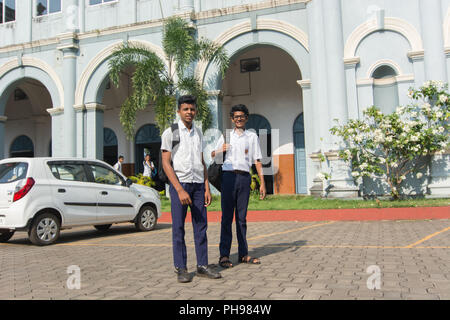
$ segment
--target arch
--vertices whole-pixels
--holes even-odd
[[[108,164],[113,165],[117,162],[118,156],[118,141],[117,137],[115,133],[112,129],[104,127],[103,132],[103,160],[108,163]]]
[[[399,33],[407,39],[411,47],[411,51],[415,53],[424,51],[422,39],[419,33],[411,24],[404,20],[392,17],[386,17],[384,21],[384,26],[381,30],[376,19],[369,20],[356,28],[349,37],[345,45],[344,52],[344,60],[355,59],[356,50],[363,39],[372,33],[383,30],[389,30]]]
[[[77,84],[75,95],[75,106],[96,102],[99,103],[102,101],[98,101],[97,93],[103,81],[109,72],[109,69],[107,63],[108,58],[112,55],[114,51],[122,45],[124,41],[119,41],[112,44],[104,49],[92,59],[84,70]],[[160,47],[147,41],[139,40],[129,40],[128,43],[136,45],[141,45],[158,55],[167,66],[169,65],[164,52]]]
[[[301,113],[295,120],[293,127],[294,145],[295,177],[295,189],[297,194],[308,194],[307,185],[307,167],[306,156],[305,137],[304,114],[305,113]]]
[[[302,113],[295,119],[293,127],[294,139],[294,146],[297,147],[305,148],[304,133],[305,135],[304,117],[304,113]],[[302,142],[301,137],[297,137],[296,134],[303,134],[303,140]]]
[[[144,151],[146,154],[146,150],[150,151],[151,159],[158,168],[159,164],[159,156],[161,144],[161,138],[159,130],[155,124],[146,124],[139,129],[136,134],[135,139],[135,173],[143,172]]]
[[[383,66],[388,66],[392,68],[396,72],[396,76],[401,76],[404,74],[403,73],[399,64],[392,60],[384,59],[376,62],[369,68],[367,74],[367,79],[372,78],[373,73],[380,67]]]
[[[139,129],[136,134],[135,142],[136,144],[153,143],[161,142],[161,138],[159,129],[153,124],[146,124]]]
[[[267,130],[268,135],[269,134],[271,133],[271,127],[270,123],[267,119],[267,118],[261,115],[257,114],[250,114],[248,120],[246,127],[247,129],[251,130],[251,129],[255,130],[258,135],[259,135],[259,130]]]
[[[34,146],[33,142],[29,137],[25,135],[21,135],[21,136],[16,137],[11,144],[9,152],[10,153],[10,157],[33,157],[34,155]]]
[[[104,127],[104,147],[113,146],[117,146],[118,144],[118,142],[117,137],[115,133],[112,129]]]
[[[309,39],[307,34],[302,30],[288,23],[282,21],[270,19],[257,19],[256,29],[252,30],[251,22],[248,21],[238,24],[219,35],[213,42],[224,47],[231,56],[235,56],[242,50],[257,44],[265,44],[274,46],[279,48],[290,54],[301,70],[305,78],[309,78]],[[196,72],[197,78],[204,81],[208,79],[208,75],[216,72],[208,61],[202,61],[197,65]],[[252,37],[253,33],[257,33],[259,37],[259,42],[255,43]],[[214,88],[209,88],[212,90],[220,90],[220,81],[218,80]],[[249,35],[251,36],[243,41],[239,41]]]
[[[53,108],[63,108],[64,92],[62,82],[54,70],[47,64],[43,61],[32,57],[22,57],[22,63],[20,64],[18,58],[12,59],[0,68],[0,114],[4,113],[4,106],[12,91],[19,81],[25,78],[31,78],[43,84],[49,93],[53,104]]]

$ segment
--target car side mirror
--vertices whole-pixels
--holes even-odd
[[[130,179],[127,179],[126,182],[126,187],[130,187],[133,183],[134,182]]]

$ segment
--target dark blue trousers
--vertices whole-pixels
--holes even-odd
[[[205,206],[205,188],[204,184],[194,183],[181,183],[182,186],[192,199],[191,212],[194,237],[196,254],[198,266],[208,266],[208,260],[207,225],[207,210]],[[185,240],[185,222],[188,206],[189,205],[182,205],[179,199],[178,194],[173,186],[171,184],[169,189],[171,200],[172,228],[173,255],[174,259],[174,266],[177,268],[186,268],[187,264],[187,254]]]
[[[238,251],[239,257],[245,257],[248,253],[248,247],[246,238],[247,228],[247,223],[246,219],[250,193],[251,178],[250,174],[236,174],[238,173],[223,171],[222,182],[221,188],[222,192],[221,196],[222,216],[221,226],[220,249],[220,257],[229,257],[232,241],[232,225],[234,213],[236,217],[236,232],[238,243]]]

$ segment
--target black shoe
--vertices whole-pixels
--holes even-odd
[[[183,283],[187,283],[192,281],[192,279],[187,271],[187,269],[183,268],[176,268],[175,273],[177,273],[177,278],[178,282]]]
[[[220,273],[213,270],[212,269],[211,267],[207,266],[198,266],[197,269],[197,275],[201,277],[205,277],[211,279],[218,279],[222,278],[221,274]]]

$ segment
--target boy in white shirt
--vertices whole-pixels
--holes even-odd
[[[236,231],[238,242],[239,263],[260,264],[260,260],[249,256],[246,237],[247,227],[246,221],[249,198],[251,189],[250,187],[251,181],[250,170],[252,165],[255,164],[261,182],[260,187],[260,199],[263,200],[266,195],[266,191],[261,160],[262,155],[258,137],[254,132],[248,131],[244,128],[248,120],[249,112],[246,106],[242,105],[237,105],[232,108],[230,116],[235,128],[231,131],[229,144],[225,144],[223,135],[219,140],[211,156],[220,159],[225,151],[226,153],[222,168],[223,169],[221,191],[222,218],[221,227],[220,254],[219,264],[224,268],[231,268],[233,265],[229,258],[232,240],[232,232],[231,228],[234,212],[236,215]]]
[[[178,113],[180,117],[178,124],[178,132],[172,132],[172,127],[165,130],[162,136],[162,155],[163,169],[170,183],[169,191],[171,200],[172,230],[174,265],[176,270],[178,281],[183,283],[193,281],[187,271],[187,257],[185,239],[185,221],[188,205],[191,209],[192,221],[194,232],[195,247],[197,259],[197,276],[218,279],[222,276],[208,266],[207,221],[207,208],[211,202],[211,196],[206,168],[203,158],[203,138],[201,130],[195,127],[194,120],[197,111],[196,98],[192,96],[181,96],[178,102]],[[172,151],[173,140],[178,134],[180,143]]]

